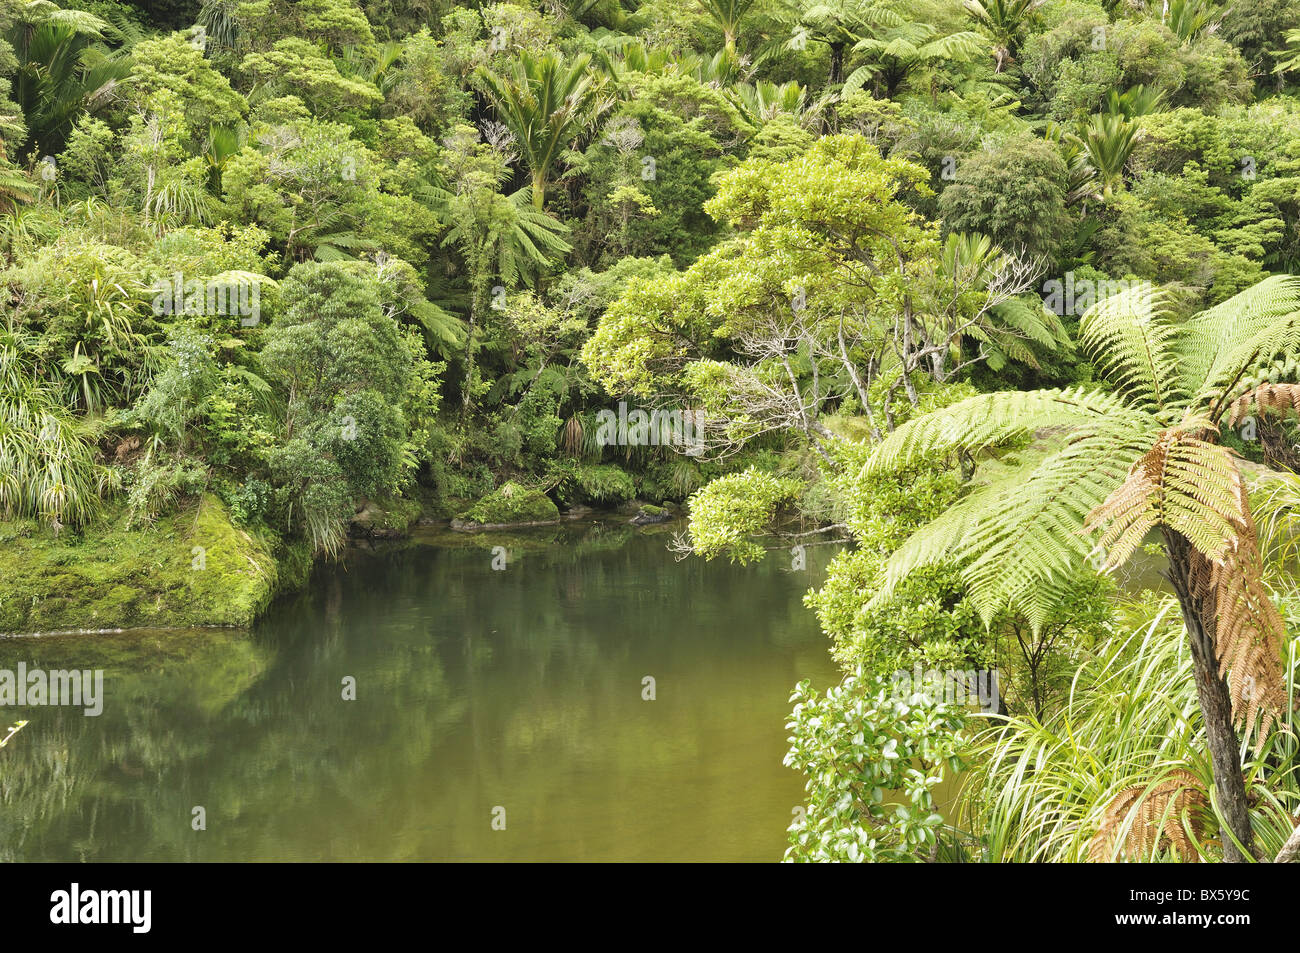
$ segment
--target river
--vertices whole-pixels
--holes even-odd
[[[318,568],[305,592],[279,600],[253,630],[146,630],[103,635],[0,639],[0,669],[103,669],[103,712],[95,718],[67,707],[0,708],[0,733],[17,718],[30,721],[0,753],[0,861],[317,861],[368,860],[771,861],[780,859],[793,809],[802,802],[802,777],[782,765],[789,691],[801,677],[823,687],[836,678],[825,640],[799,596],[822,580],[832,547],[807,548],[807,569],[792,569],[789,553],[775,552],[756,567],[673,560],[664,534],[605,519],[498,537],[431,531]]]

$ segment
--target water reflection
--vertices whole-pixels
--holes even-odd
[[[345,565],[319,571],[306,593],[278,604],[254,632],[196,631],[0,640],[0,667],[105,668],[107,701],[98,719],[71,709],[0,709],[4,716],[32,721],[0,755],[0,860],[332,860],[373,859],[775,860],[780,857],[792,807],[801,801],[801,779],[781,764],[788,691],[803,676],[823,685],[835,677],[824,642],[799,596],[822,579],[830,548],[808,549],[808,570],[793,572],[780,553],[755,568],[673,561],[662,536],[601,522],[506,537],[429,536],[404,546],[352,554]],[[492,546],[507,549],[507,569],[492,570]],[[207,830],[190,829],[194,806],[206,808]],[[505,808],[506,830],[492,830],[492,808]],[[356,701],[341,699],[345,677],[356,679]],[[644,676],[655,678],[656,700],[642,700]]]

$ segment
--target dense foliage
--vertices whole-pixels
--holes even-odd
[[[32,534],[130,532],[193,510],[223,515],[281,561],[337,556],[349,536],[426,514],[478,523],[549,522],[575,506],[690,502],[679,552],[752,564],[771,549],[840,542],[825,583],[806,597],[847,676],[839,687],[797,690],[789,763],[808,776],[809,810],[791,829],[791,859],[1250,858],[1278,852],[1300,803],[1291,732],[1295,645],[1277,506],[1261,543],[1247,486],[1295,468],[1300,385],[1300,159],[1300,2],[1058,0],[611,0],[533,4],[329,0],[217,0],[140,4],[113,0],[0,0],[0,517]],[[999,673],[997,697],[986,711],[888,692],[890,674],[913,668]],[[1132,558],[1165,559],[1178,612],[1153,592],[1127,606],[1113,575]],[[1178,837],[1134,829],[1144,801],[1152,797],[1187,821]],[[1113,714],[1159,734],[1153,697],[1174,699],[1172,734],[1134,739],[1107,728]],[[970,762],[960,802],[939,811],[932,792]]]

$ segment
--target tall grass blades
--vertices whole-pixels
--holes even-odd
[[[97,510],[100,497],[111,485],[111,474],[96,461],[94,446],[84,436],[82,423],[62,408],[55,387],[40,379],[28,358],[21,332],[9,328],[0,332],[0,511],[8,518],[38,518],[57,526],[85,524]]]
[[[962,817],[985,850],[985,859],[996,862],[1077,862],[1091,859],[1160,861],[1219,858],[1216,816],[1204,831],[1194,803],[1207,797],[1214,812],[1210,765],[1206,755],[1190,660],[1175,600],[1167,596],[1144,626],[1103,643],[1075,675],[1066,704],[1040,721],[1028,716],[1000,719],[978,735],[962,792]],[[1260,856],[1274,856],[1291,832],[1300,802],[1296,754],[1295,713],[1288,712],[1257,755],[1243,751],[1246,785],[1252,804],[1251,819]],[[1286,659],[1287,687],[1294,697],[1297,685],[1297,640],[1292,638]],[[1160,827],[1183,832],[1192,849],[1179,851],[1168,836],[1151,836]],[[1169,797],[1174,788],[1186,788],[1191,796]],[[1119,799],[1123,810],[1107,813]],[[1108,835],[1093,842],[1104,827]]]

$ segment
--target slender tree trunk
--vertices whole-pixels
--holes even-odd
[[[546,186],[546,175],[544,171],[533,172],[532,179],[532,198],[533,204],[537,210],[543,210],[544,206],[544,198]]]
[[[1265,463],[1272,468],[1300,472],[1300,456],[1293,448],[1282,427],[1261,414],[1257,424],[1258,436],[1264,456]]]
[[[879,441],[881,436],[870,401],[867,387],[862,381],[853,362],[848,353],[844,336],[842,315],[837,334],[842,364],[851,379],[868,422],[873,440]],[[868,381],[874,377],[872,363],[868,361],[867,371]]]
[[[831,42],[830,47],[830,67],[828,85],[835,85],[843,82],[843,68],[845,48],[846,44],[842,42]]]
[[[462,399],[462,414],[467,413],[470,406],[474,372],[474,340],[480,303],[480,294],[475,290],[471,304],[466,339],[465,363],[466,365],[464,385]]]
[[[1196,562],[1205,560],[1181,534],[1164,528],[1164,541],[1170,564],[1170,578],[1178,598],[1190,645],[1199,703],[1205,725],[1219,809],[1226,827],[1221,836],[1224,862],[1245,862],[1252,848],[1252,833],[1239,752],[1239,741],[1232,721],[1231,698],[1226,681],[1220,676],[1214,648],[1215,642],[1214,622],[1203,615],[1203,602],[1196,592],[1192,579]],[[1229,832],[1244,846],[1246,855],[1238,848]]]
[[[830,54],[830,63],[828,81],[828,88],[844,82],[843,70],[845,47],[844,42],[831,42],[829,46]],[[821,126],[823,134],[832,134],[839,132],[839,109],[824,110]]]

